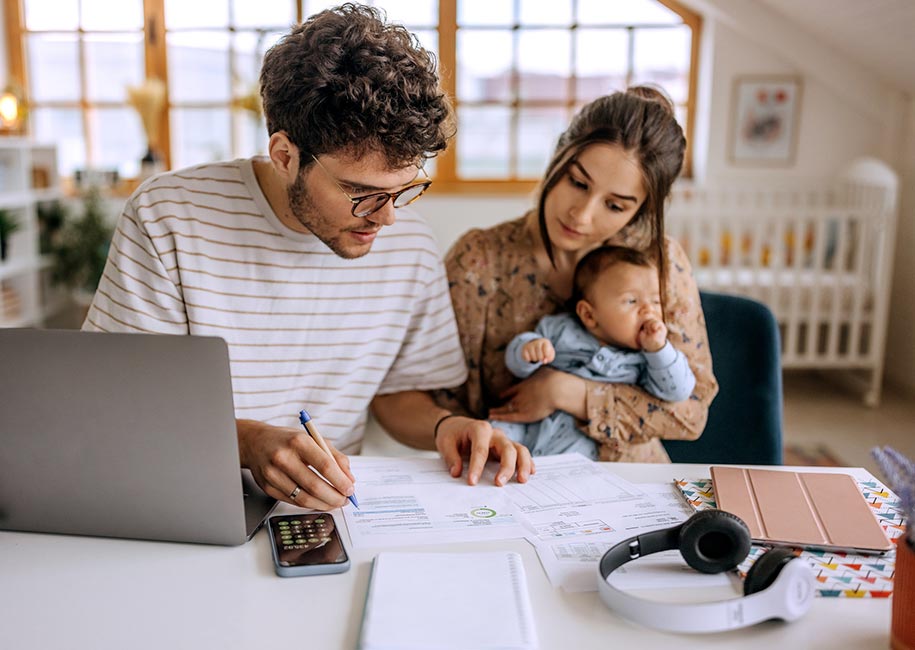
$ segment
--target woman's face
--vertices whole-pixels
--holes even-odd
[[[620,231],[634,216],[647,196],[638,161],[619,146],[607,144],[595,144],[586,148],[574,159],[564,177],[550,190],[545,203],[546,230],[554,250],[571,253],[586,252],[600,245]]]

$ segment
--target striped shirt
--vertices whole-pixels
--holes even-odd
[[[458,386],[467,376],[441,258],[428,225],[411,209],[398,209],[396,224],[381,229],[369,253],[357,259],[341,259],[311,233],[298,233],[281,224],[258,185],[250,158],[223,163],[207,164],[160,175],[145,182],[128,200],[113,238],[105,270],[83,328],[87,330],[218,336],[226,340],[229,349],[236,417],[297,428],[297,411],[307,407],[327,438],[346,454],[359,452],[370,400],[377,394]]]

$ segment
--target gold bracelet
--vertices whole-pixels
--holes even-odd
[[[441,424],[446,420],[450,418],[456,417],[460,417],[462,415],[454,413],[450,413],[441,417],[437,422],[434,428],[433,437],[434,442],[437,438],[438,431]]]

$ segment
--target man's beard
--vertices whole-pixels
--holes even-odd
[[[322,218],[316,206],[310,197],[305,185],[304,174],[300,172],[293,183],[287,190],[289,208],[293,217],[338,256],[345,259],[353,259],[364,256],[371,249],[361,250],[350,250],[346,248],[341,240],[345,231],[337,230],[332,226],[328,226]]]

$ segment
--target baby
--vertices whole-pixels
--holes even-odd
[[[541,318],[534,332],[519,333],[509,344],[506,351],[506,365],[515,376],[525,379],[544,363],[587,379],[613,383],[637,384],[654,396],[667,401],[680,401],[689,398],[695,384],[695,378],[684,355],[667,341],[667,329],[662,318],[658,269],[644,252],[617,246],[604,246],[588,253],[577,265],[574,275],[572,296],[569,304],[576,314],[562,313]],[[598,458],[598,442],[580,431],[573,416],[563,411],[558,411],[538,422],[528,423],[491,422],[512,439],[525,445],[535,456],[561,453],[578,452],[594,459]]]

